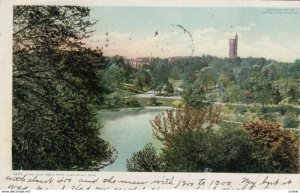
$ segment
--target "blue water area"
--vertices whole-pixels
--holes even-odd
[[[167,108],[161,107],[159,108],[154,108],[132,109],[123,109],[119,111],[102,111],[98,113],[98,117],[99,123],[103,126],[100,137],[111,144],[116,148],[118,152],[118,156],[114,163],[100,170],[103,171],[114,171],[123,172],[127,171],[126,168],[126,159],[129,159],[131,157],[132,153],[140,150],[148,143],[152,143],[159,153],[161,143],[152,135],[152,127],[149,120],[153,120],[156,115],[165,111]]]

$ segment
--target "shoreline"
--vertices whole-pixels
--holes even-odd
[[[101,162],[96,166],[92,167],[91,169],[94,171],[99,171],[105,167],[110,165],[113,164],[118,157],[118,153],[117,149],[113,146],[114,145],[108,144],[109,149],[113,152],[112,153],[109,159]]]
[[[169,106],[144,106],[142,107],[131,107],[125,108],[127,107],[122,108],[112,109],[102,109],[97,112],[117,111],[116,112],[120,111],[131,110],[147,109],[171,109],[175,107]]]

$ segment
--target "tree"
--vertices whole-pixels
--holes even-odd
[[[150,106],[157,106],[159,104],[156,97],[151,97],[149,103]]]
[[[131,107],[140,107],[141,106],[137,98],[133,97],[127,97],[126,99],[125,97],[124,103],[126,106]]]
[[[237,126],[233,126],[222,124],[220,129],[214,130],[198,130],[179,133],[175,138],[173,148],[164,148],[163,150],[162,159],[164,163],[163,171],[171,172],[203,172],[206,170],[210,170],[214,172],[257,172],[256,167],[256,146],[248,137],[245,131]]]
[[[82,39],[88,37],[91,32],[90,28],[94,23],[89,17],[89,8],[74,6],[14,6],[13,25],[13,145],[12,149],[13,157],[13,169],[44,170],[76,170],[88,169],[96,162],[104,161],[111,155],[107,143],[98,137],[100,128],[97,122],[93,108],[101,93],[100,78],[97,72],[103,66],[103,56],[100,50],[94,50],[83,47]]]
[[[273,104],[279,104],[279,102],[283,100],[283,97],[281,93],[280,93],[278,88],[274,88],[271,93],[272,101]]]
[[[283,129],[276,123],[268,121],[252,121],[245,124],[241,127],[234,124],[222,123],[215,127],[209,126],[209,123],[204,124],[198,121],[199,117],[199,113],[185,113],[177,110],[175,111],[168,111],[166,115],[162,114],[156,117],[152,122],[154,135],[163,143],[162,154],[160,155],[160,162],[147,162],[148,158],[152,155],[156,155],[154,148],[146,154],[144,149],[137,156],[136,152],[130,162],[128,162],[130,171],[145,171],[144,168],[150,167],[154,163],[158,171],[171,172],[204,172],[208,170],[215,172],[241,172],[262,173],[266,172],[279,173],[297,173],[299,168],[299,140],[298,136],[294,131]],[[156,156],[154,160],[159,160]]]
[[[211,143],[220,143],[216,147],[216,157],[213,164],[212,168],[213,168],[215,172],[240,172],[249,173],[260,172],[259,170],[257,158],[258,152],[259,150],[254,141],[252,141],[244,130],[239,125],[227,123],[222,123],[219,130],[217,132],[218,136],[216,141]]]
[[[142,70],[138,71],[135,75],[135,79],[134,82],[135,86],[139,89],[143,89],[143,87],[148,86],[150,86],[151,78],[148,72],[144,70]]]
[[[154,88],[158,86],[159,85],[161,85],[168,81],[168,78],[170,74],[170,66],[166,61],[160,60],[158,61],[152,65],[151,65],[149,73],[151,78],[152,87]]]
[[[244,128],[251,139],[256,142],[259,148],[259,170],[262,172],[292,173],[298,173],[299,167],[299,138],[296,132],[286,129],[280,128],[280,125],[274,122],[263,120],[259,121],[252,121],[243,125],[243,129]]]
[[[205,102],[204,103],[205,98],[205,94],[204,87],[201,85],[197,84],[193,84],[185,87],[183,91],[182,96],[185,102],[189,105],[195,107],[199,107],[204,106]]]
[[[251,75],[249,79],[249,89],[254,95],[254,97],[255,101],[261,104],[263,109],[264,109],[266,104],[277,104],[283,99],[280,92],[279,92],[278,88],[274,88],[276,87],[268,80],[270,70],[266,69],[265,71],[261,72],[261,70],[258,66],[254,66],[251,70]]]
[[[142,150],[139,151],[134,153],[133,154],[130,159],[127,159],[126,162],[127,162],[126,166],[128,171],[145,172],[157,172],[161,170],[161,163],[160,159],[156,153],[154,148],[151,143],[149,143],[144,146]]]
[[[176,134],[172,147],[162,147],[162,153],[158,159],[157,157],[154,148],[146,150],[146,147],[142,150],[136,153],[134,153],[131,159],[127,161],[127,167],[128,171],[153,171],[145,168],[152,168],[155,164],[156,170],[155,171],[172,172],[204,172],[208,170],[215,172],[259,172],[257,169],[257,152],[258,150],[255,144],[250,139],[245,131],[237,125],[221,124],[221,127],[217,129],[201,130],[197,130],[181,132]],[[148,158],[152,156],[152,160]]]
[[[169,81],[167,81],[165,86],[164,91],[165,91],[167,96],[171,96],[174,95],[174,89],[172,85]]]
[[[258,82],[252,85],[254,93],[255,101],[259,102],[262,106],[264,109],[266,104],[277,104],[283,99],[281,95],[281,94],[277,88],[274,88],[270,82],[262,81],[263,82]]]
[[[189,131],[178,133],[173,137],[173,143],[172,147],[167,148],[163,148],[162,159],[164,163],[163,171],[172,172],[203,172],[207,168],[212,168],[213,161],[216,156],[216,144],[214,144],[217,140],[216,136],[212,130],[199,130],[195,131]]]
[[[187,106],[179,106],[172,110],[168,110],[164,113],[158,115],[150,122],[153,128],[153,133],[155,137],[159,140],[168,148],[173,147],[174,139],[178,133],[191,131],[198,130],[209,130],[220,121],[220,107],[216,107],[214,108],[210,106],[209,107],[195,108]]]
[[[240,69],[240,70],[237,76],[237,83],[240,87],[244,89],[248,89],[249,88],[249,84],[248,80],[250,73],[250,71],[249,66],[242,66]]]
[[[287,95],[289,97],[290,97],[289,101],[293,102],[297,102],[298,96],[298,94],[295,88],[293,87],[292,87],[288,90]]]
[[[300,59],[296,59],[298,60],[295,60],[294,64],[290,65],[288,65],[289,73],[289,75],[295,78],[296,80],[299,76],[300,70]]]
[[[217,78],[216,74],[215,74],[213,69],[211,67],[207,67],[202,69],[201,70],[198,76],[199,76],[198,78],[200,82],[201,82],[207,92],[209,86],[216,86]]]
[[[230,82],[230,84],[229,82],[225,93],[228,98],[229,101],[232,102],[241,102],[242,100],[242,96],[241,89],[236,85],[232,83],[234,82]]]

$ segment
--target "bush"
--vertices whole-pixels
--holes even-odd
[[[250,140],[246,134],[241,128],[223,125],[219,130],[209,130],[205,131],[201,130],[181,133],[176,136],[173,147],[168,149],[165,148],[162,155],[165,165],[163,169],[164,171],[173,172],[203,172],[208,169],[214,172],[256,172],[256,160],[255,155],[256,151],[254,143]]]
[[[299,121],[298,121],[296,116],[295,116],[288,115],[284,117],[284,127],[289,128],[297,128],[299,124]]]
[[[140,107],[141,106],[138,100],[136,99],[138,98],[130,97],[129,98],[125,98],[124,103],[126,106],[131,107]]]
[[[106,98],[105,102],[107,107],[110,108],[118,108],[123,106],[124,104],[124,98],[119,94],[115,92],[111,94]]]
[[[235,112],[239,114],[243,114],[247,112],[247,110],[245,106],[238,106],[235,111]]]
[[[277,107],[276,110],[278,112],[282,115],[283,115],[287,112],[288,108],[285,106],[281,105]]]
[[[173,146],[169,148],[164,148],[163,150],[162,159],[165,164],[163,170],[169,172],[203,172],[205,168],[213,168],[213,161],[216,156],[216,149],[214,148],[216,144],[212,143],[217,141],[216,135],[210,130],[206,131],[195,131],[181,132],[176,135],[173,142]]]
[[[229,102],[229,97],[225,94],[221,96],[223,97],[221,99],[223,103]]]
[[[258,154],[259,160],[259,168],[260,172],[265,172],[288,173],[298,173],[299,167],[299,138],[297,134],[293,131],[286,129],[280,128],[280,125],[276,123],[264,120],[258,121],[252,121],[242,126],[246,131],[251,139],[258,145],[259,150]]]
[[[150,106],[157,106],[158,104],[157,98],[155,97],[151,97],[149,103]]]
[[[127,162],[126,166],[128,171],[143,172],[155,172],[160,171],[161,163],[160,159],[157,155],[154,148],[151,143],[144,145],[143,149],[137,152],[133,153],[133,154],[130,159],[127,159],[126,162]]]
[[[220,128],[200,129],[192,130],[188,129],[182,130],[178,130],[172,133],[172,145],[168,144],[162,148],[162,153],[159,159],[153,147],[148,145],[142,150],[133,154],[132,158],[127,161],[127,167],[129,171],[153,171],[176,172],[204,172],[208,170],[215,172],[226,172],[273,173],[297,173],[299,168],[299,139],[297,134],[291,130],[283,129],[276,123],[268,121],[252,121],[244,124],[242,128],[235,124],[221,123]]]
[[[164,113],[157,115],[151,122],[153,129],[153,133],[155,137],[168,147],[173,146],[173,141],[177,134],[183,132],[187,132],[197,130],[206,130],[210,129],[214,126],[220,122],[220,107],[216,107],[214,108],[210,106],[209,107],[195,108],[187,106],[180,106],[173,109],[169,110]]]
[[[266,120],[274,122],[276,122],[278,117],[279,117],[280,114],[276,112],[274,113],[267,113],[259,115],[259,119],[262,120]]]

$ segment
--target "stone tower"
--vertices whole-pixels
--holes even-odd
[[[237,58],[237,54],[238,40],[238,35],[236,34],[234,39],[229,39],[229,58],[233,60]]]

